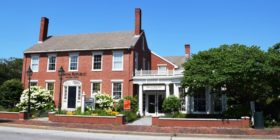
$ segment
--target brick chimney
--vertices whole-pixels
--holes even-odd
[[[140,35],[141,31],[142,33],[141,24],[141,9],[140,8],[136,8],[135,11],[135,35]]]
[[[191,59],[190,58],[190,44],[185,44],[185,55],[187,60]]]
[[[40,30],[39,39],[39,43],[41,43],[47,39],[48,33],[48,29],[49,19],[45,17],[42,17],[41,19]]]

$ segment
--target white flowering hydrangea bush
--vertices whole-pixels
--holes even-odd
[[[31,94],[30,95],[30,107],[31,111],[51,110],[55,109],[54,108],[54,104],[53,97],[49,91],[45,89],[41,88],[37,86],[32,86],[30,89]],[[20,98],[20,102],[16,105],[19,109],[26,110],[27,110],[28,106],[28,96],[29,90],[27,89],[25,89],[22,94]]]
[[[103,93],[98,93],[95,95],[96,99],[96,107],[100,109],[112,109],[113,107],[113,101],[112,97],[107,94]]]

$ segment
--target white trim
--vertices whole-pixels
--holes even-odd
[[[39,72],[40,56],[39,54],[34,54],[30,56],[30,60],[31,58],[30,62],[30,66],[33,72]],[[33,66],[32,68],[33,63],[33,59],[32,58],[34,57],[38,57],[38,69],[37,70],[33,70]]]
[[[90,82],[96,82],[94,83],[101,82],[103,81],[100,79],[96,79],[98,80],[90,80]]]
[[[47,72],[55,72],[56,70],[57,58],[57,54],[48,54],[47,67]],[[49,58],[51,57],[54,56],[55,58],[55,69],[53,70],[49,70]]]
[[[113,51],[112,56],[112,71],[123,71],[124,67],[123,69],[124,65],[124,52],[122,51]],[[120,53],[122,54],[122,67],[119,69],[115,69],[114,66],[114,53],[117,53],[115,54]]]
[[[37,82],[38,84],[38,80],[30,80],[30,82]]]
[[[155,55],[165,61],[169,63],[175,67],[173,68],[178,68],[178,66],[168,60],[164,58],[152,51],[150,52]]]
[[[77,53],[69,53],[68,59],[69,59],[68,71],[78,71],[79,63],[79,53],[75,52]],[[76,70],[72,70],[70,69],[71,63],[71,56],[77,56],[77,69]]]
[[[94,71],[102,71],[103,65],[103,52],[102,51],[98,51],[96,52],[92,52],[92,65],[91,70]],[[99,69],[94,69],[94,55],[101,55],[101,68]]]
[[[45,82],[55,82],[57,80],[45,80]]]
[[[121,79],[112,79],[111,82],[123,82],[125,80]]]

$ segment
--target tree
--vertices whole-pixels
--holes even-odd
[[[11,79],[4,82],[0,87],[0,101],[1,99],[0,105],[4,107],[5,108],[14,108],[15,106],[19,101],[21,94],[23,90],[23,86],[20,80],[15,79]]]
[[[269,68],[267,62],[267,57],[266,53],[262,51],[259,47],[255,46],[248,46],[236,44],[232,45],[222,45],[218,48],[213,48],[206,51],[202,51],[197,54],[192,56],[192,59],[188,61],[184,64],[184,77],[182,81],[182,85],[189,88],[188,94],[195,94],[195,91],[207,86],[212,88],[216,93],[221,94],[226,94],[229,100],[228,99],[229,108],[232,107],[236,109],[240,107],[240,115],[248,115],[249,111],[250,111],[249,106],[250,101],[255,101],[260,104],[264,104],[267,98],[271,94],[272,88],[267,79],[269,75]],[[222,87],[227,89],[224,92],[222,89]]]
[[[177,97],[172,95],[164,99],[164,101],[162,106],[165,113],[169,113],[173,114],[178,113],[181,105],[180,99]]]
[[[14,58],[12,57],[8,59],[0,59],[0,85],[5,81],[11,79],[21,79],[22,67],[22,59],[18,58]]]

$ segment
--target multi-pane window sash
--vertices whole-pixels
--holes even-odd
[[[48,61],[49,62],[48,66],[48,70],[53,71],[55,70],[56,58],[56,56],[49,56]]]
[[[78,56],[74,55],[73,55],[71,56],[70,57],[70,70],[77,70],[78,64]]]
[[[123,52],[114,52],[113,55],[113,70],[123,70]]]
[[[117,100],[120,99],[121,99],[122,91],[122,83],[119,83],[115,82],[114,84],[113,82],[113,99]]]
[[[31,56],[31,68],[33,72],[38,72],[39,66],[39,56]]]
[[[99,83],[95,82],[97,83],[92,83],[92,95],[95,93],[97,93],[101,91],[101,83]]]
[[[51,95],[54,95],[54,82],[47,82],[47,90],[49,90]]]
[[[102,55],[100,54],[95,54],[93,60],[93,69],[96,70],[101,70],[102,60]]]

